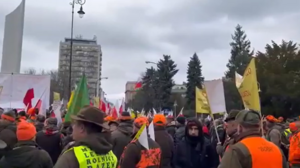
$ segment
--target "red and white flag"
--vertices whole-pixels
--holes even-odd
[[[23,101],[23,102],[25,106],[26,108],[27,106],[27,110],[28,109],[32,108],[32,100],[34,97],[34,90],[35,89],[31,88],[30,89],[29,88],[24,96]]]

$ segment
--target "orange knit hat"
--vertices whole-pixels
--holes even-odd
[[[270,122],[275,122],[275,117],[272,115],[268,115],[267,117],[266,115],[266,120]]]
[[[147,128],[149,126],[149,122],[147,117],[141,116],[143,117],[139,117],[134,120],[134,125],[139,128],[143,126],[142,125],[146,124]]]
[[[108,116],[103,119],[107,122],[116,121],[116,119],[115,118],[111,116]]]
[[[166,121],[166,117],[162,114],[156,114],[155,116],[154,114],[153,123],[154,125],[159,126],[165,126],[167,122]]]
[[[27,112],[28,114],[29,115],[33,116],[36,115],[36,111],[35,108],[30,108],[30,110],[29,108]]]
[[[34,138],[36,134],[36,130],[35,126],[31,123],[29,123],[25,121],[22,121],[18,123],[17,128],[16,134],[17,136],[18,141],[26,141],[30,140]]]
[[[297,126],[295,122],[289,124],[289,129],[292,131],[297,131],[298,130]]]

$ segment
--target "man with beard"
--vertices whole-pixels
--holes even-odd
[[[189,119],[185,127],[185,135],[183,139],[178,144],[175,151],[174,158],[174,164],[176,168],[197,168],[201,167],[206,168],[212,168],[216,167],[215,161],[213,157],[213,148],[210,143],[210,141],[203,136],[202,128],[201,124],[197,119],[193,118],[194,119]]]
[[[233,144],[235,143],[235,139],[234,139],[237,135],[237,123],[235,122],[235,118],[236,116],[239,112],[239,110],[231,110],[228,115],[229,116],[225,119],[226,125],[225,123],[226,128],[225,130],[228,137],[226,138],[224,143],[221,146],[221,143],[218,143],[217,146],[217,152],[220,156],[224,156],[223,155],[225,151],[228,147],[228,146]]]

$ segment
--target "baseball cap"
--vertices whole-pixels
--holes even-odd
[[[141,128],[145,123],[148,128],[149,124],[148,118],[143,116],[144,117],[139,117],[134,120],[134,125],[139,128]]]
[[[157,126],[165,126],[167,122],[166,121],[166,117],[162,114],[155,114],[153,120],[153,124]]]
[[[237,115],[235,118],[236,121],[240,124],[255,125],[253,126],[257,125],[260,125],[261,121],[261,117],[259,112],[252,110],[241,110]]]
[[[238,110],[231,110],[228,115],[224,121],[227,122],[234,120],[235,120],[235,119],[237,115],[240,111]]]

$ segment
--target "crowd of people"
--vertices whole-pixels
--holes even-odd
[[[56,118],[49,116],[38,115],[38,110],[33,108],[26,111],[17,112],[13,109],[5,111],[1,108],[0,131],[0,168],[128,168],[254,168],[262,167],[279,168],[300,168],[300,121],[284,121],[283,117],[276,118],[270,115],[263,119],[258,112],[251,110],[232,110],[225,119],[217,119],[213,120],[207,119],[187,118],[182,115],[175,117],[156,114],[152,117],[141,116],[133,119],[129,112],[122,112],[119,118],[108,116],[96,107],[86,106],[75,116],[71,116],[72,122],[64,122],[60,124]],[[149,148],[145,148],[135,137],[141,127],[146,126],[147,131],[151,122],[153,123],[155,138],[148,137]]]

